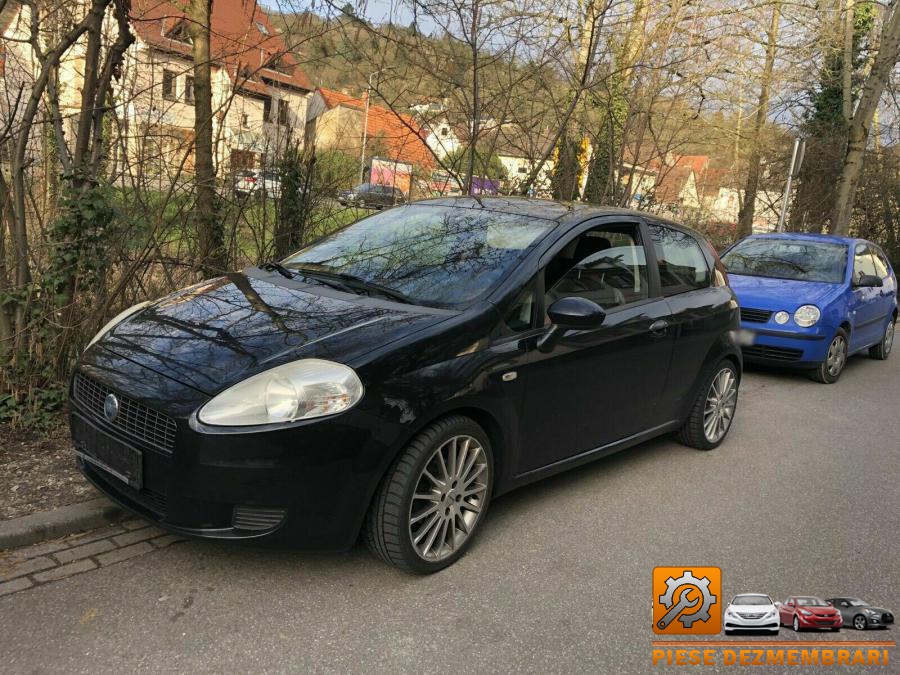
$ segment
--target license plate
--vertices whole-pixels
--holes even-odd
[[[141,451],[108,435],[76,415],[73,418],[73,438],[78,456],[112,475],[138,490],[142,488],[142,455]]]
[[[754,344],[756,336],[756,332],[752,330],[745,329],[741,329],[737,331],[737,341],[740,346],[751,346]]]

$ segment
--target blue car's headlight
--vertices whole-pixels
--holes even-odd
[[[802,327],[811,327],[819,321],[821,314],[819,309],[813,305],[804,305],[799,307],[794,314],[794,320],[796,324]]]
[[[363,385],[352,368],[338,363],[316,359],[305,359],[276,367],[253,376],[225,390],[206,403],[198,414],[198,419],[204,424],[226,426],[245,426],[273,424],[321,417],[345,411],[357,403],[363,396]]]

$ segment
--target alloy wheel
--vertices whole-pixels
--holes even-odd
[[[894,338],[895,326],[895,322],[891,321],[888,325],[885,332],[884,339],[884,344],[883,348],[884,354],[886,357],[891,351]]]
[[[838,376],[842,370],[845,364],[847,356],[847,344],[845,338],[841,335],[837,335],[833,340],[829,348],[826,359],[826,366],[829,373],[832,377]]]
[[[489,482],[489,467],[486,453],[480,442],[472,436],[462,435],[451,438],[438,447],[423,468],[416,483],[409,510],[409,536],[416,552],[423,560],[440,561],[450,556],[461,547],[476,527],[484,505]]]
[[[866,626],[866,620],[863,616],[859,615],[854,618],[854,627],[858,630],[865,630]]]
[[[793,630],[798,633],[800,629],[798,617],[795,615],[793,619]]]
[[[708,442],[715,443],[722,439],[728,430],[733,418],[736,405],[737,391],[737,380],[733,370],[729,368],[723,368],[713,379],[708,391],[704,413],[704,432]]]

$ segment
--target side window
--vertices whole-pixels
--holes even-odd
[[[545,309],[558,299],[571,296],[588,298],[606,309],[628,304],[648,297],[648,277],[645,256],[637,225],[622,226],[606,226],[588,231],[579,235],[552,259],[545,271]]]
[[[857,244],[854,254],[854,268],[853,277],[854,281],[859,281],[864,275],[872,275],[877,276],[877,272],[873,257],[870,252],[869,248],[864,244]]]
[[[660,225],[650,225],[650,231],[657,259],[662,293],[665,297],[711,286],[711,273],[700,245],[694,237],[684,232]]]
[[[530,330],[533,326],[536,296],[533,286],[532,285],[520,294],[513,306],[507,313],[498,331],[499,335],[508,335]]]
[[[888,278],[889,274],[889,267],[887,261],[881,252],[876,249],[870,247],[877,275],[884,280]]]

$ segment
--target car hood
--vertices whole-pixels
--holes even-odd
[[[731,605],[730,609],[735,612],[744,613],[752,613],[764,615],[776,609],[773,603],[772,605]]]
[[[298,358],[323,358],[350,364],[361,356],[398,338],[406,336],[446,319],[452,312],[399,304],[340,292],[325,287],[284,279],[280,276],[252,268],[246,273],[236,273],[201,283],[168,296],[127,318],[99,341],[98,346],[209,395],[213,395],[246,377]]]
[[[777,311],[782,310],[793,311],[804,304],[814,304],[821,309],[841,293],[842,285],[822,282],[800,281],[741,275],[729,273],[729,284],[737,296],[741,306],[745,307]]]

